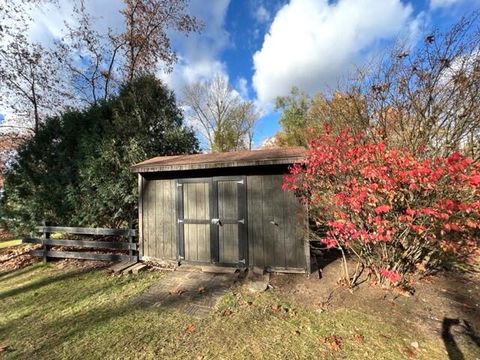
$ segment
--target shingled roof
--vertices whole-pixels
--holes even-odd
[[[299,147],[283,147],[279,148],[271,148],[248,151],[242,151],[218,153],[166,156],[156,157],[142,162],[132,166],[130,171],[138,173],[152,172],[175,171],[216,168],[222,168],[246,166],[274,165],[291,164],[302,160],[305,154],[305,148]]]

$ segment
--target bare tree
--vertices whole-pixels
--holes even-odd
[[[171,46],[168,32],[175,31],[187,34],[200,29],[201,25],[197,19],[187,14],[188,0],[124,0],[126,6],[121,12],[124,18],[125,27],[117,32],[111,29],[104,33],[99,32],[96,25],[101,19],[96,18],[87,11],[83,0],[76,2],[71,19],[66,23],[63,35],[52,47],[30,41],[27,33],[33,20],[28,14],[33,7],[49,3],[58,4],[56,0],[27,0],[19,4],[0,0],[0,35],[2,39],[0,43],[0,85],[2,93],[0,106],[4,113],[8,108],[16,119],[24,118],[26,124],[33,123],[32,130],[36,132],[40,123],[49,115],[63,110],[66,105],[79,106],[96,103],[107,98],[116,92],[120,83],[131,80],[138,75],[145,73],[154,73],[161,67],[169,71],[176,60],[176,56]]]
[[[457,151],[464,152],[480,160],[480,55],[480,31],[479,12],[462,19],[447,32],[436,31],[425,34],[422,41],[413,46],[398,42],[380,59],[374,59],[368,64],[358,69],[347,83],[330,93],[320,93],[312,99],[292,96],[288,97],[281,120],[283,132],[278,134],[279,144],[286,144],[304,144],[313,133],[305,131],[312,128],[321,131],[326,124],[335,132],[347,127],[350,131],[365,133],[368,137],[383,141],[390,145],[409,149],[414,152],[423,148],[426,156],[444,156]]]
[[[226,77],[222,75],[218,74],[212,80],[203,82],[197,82],[185,87],[183,93],[183,104],[187,107],[188,115],[192,121],[196,124],[198,129],[207,141],[210,150],[219,152],[237,150],[251,148],[254,128],[259,116],[259,114],[253,102],[242,99],[238,93],[231,87]]]
[[[422,44],[414,48],[397,44],[388,57],[371,71],[366,71],[360,85],[353,87],[355,96],[362,98],[372,123],[375,127],[378,135],[388,142],[415,150],[423,146],[428,153],[435,155],[446,155],[455,151],[465,151],[475,156],[480,156],[480,109],[478,105],[480,98],[480,46],[479,13],[475,13],[462,19],[446,33],[435,31],[425,35]]]
[[[178,60],[171,46],[171,42],[166,31],[171,30],[187,34],[200,29],[201,25],[198,19],[187,14],[185,9],[189,1],[183,0],[124,0],[126,6],[122,13],[125,19],[126,30],[117,36],[118,41],[123,44],[123,48],[125,55],[125,79],[130,80],[140,73],[154,71],[161,61],[168,70]]]
[[[17,5],[7,2],[0,8],[0,17],[2,21],[0,27],[0,36],[2,40],[0,44],[0,90],[2,94],[0,98],[0,110],[14,113],[18,119],[23,119],[22,123],[3,125],[10,127],[26,128],[36,133],[42,118],[62,109],[68,94],[65,90],[65,82],[61,80],[59,62],[55,52],[35,42],[30,41],[27,35],[29,18],[26,10],[31,7],[47,1],[31,0]]]
[[[113,33],[112,29],[105,33],[101,33],[96,30],[95,22],[100,20],[93,17],[86,9],[84,2],[80,1],[79,5],[74,5],[72,17],[76,20],[71,24],[65,23],[65,34],[62,40],[56,42],[56,51],[70,77],[70,82],[78,99],[87,104],[95,104],[100,100],[105,100],[112,94],[116,92],[123,77],[117,63],[121,61],[121,49],[125,44],[119,40],[120,35]]]

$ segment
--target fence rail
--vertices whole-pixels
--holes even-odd
[[[40,226],[36,228],[37,232],[42,233],[42,238],[26,237],[22,239],[22,243],[39,244],[43,245],[43,249],[32,251],[32,255],[42,257],[45,262],[50,258],[68,258],[107,261],[136,261],[138,258],[137,249],[137,245],[133,240],[137,232],[133,229],[86,228],[80,227],[64,227]],[[58,232],[77,235],[117,236],[125,237],[126,241],[116,241],[81,240],[61,239],[50,239],[50,233]],[[67,251],[52,251],[51,246],[77,247],[89,249],[118,250],[126,250],[129,254],[115,254],[87,252]]]

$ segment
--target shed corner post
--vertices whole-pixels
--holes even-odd
[[[311,271],[311,260],[310,241],[310,237],[309,216],[309,205],[307,201],[306,208],[305,227],[304,248],[305,257],[306,263],[306,271],[307,277],[310,277]]]
[[[143,177],[140,172],[139,174],[138,172],[138,197],[139,195],[138,202],[138,244],[139,244],[138,248],[138,252],[137,256],[138,260],[141,260],[143,256],[143,195],[144,181]]]

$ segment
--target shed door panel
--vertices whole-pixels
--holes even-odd
[[[209,203],[210,195],[209,182],[183,183],[183,204],[184,226],[184,235],[185,259],[189,261],[210,262],[211,257],[210,250],[210,207]]]
[[[240,260],[239,253],[239,220],[240,220],[238,208],[239,204],[238,183],[237,181],[218,181],[217,183],[218,217],[220,221],[218,231],[219,259],[219,263],[236,263]]]

